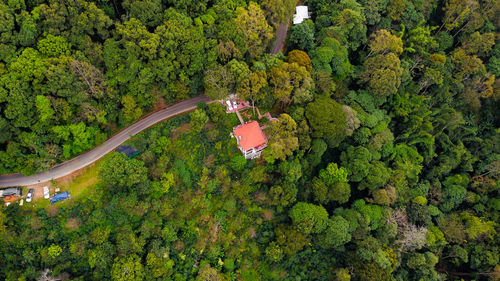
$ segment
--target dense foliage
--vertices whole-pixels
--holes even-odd
[[[500,45],[498,41],[500,2],[492,0],[410,0],[304,0],[312,13],[311,19],[289,28],[286,54],[268,55],[274,28],[291,17],[295,3],[289,0],[229,1],[134,0],[86,2],[0,0],[0,173],[40,171],[98,145],[119,127],[125,126],[157,106],[203,93],[216,100],[233,93],[278,118],[273,122],[261,119],[270,142],[259,160],[245,160],[228,134],[238,122],[235,114],[226,114],[220,104],[200,105],[194,112],[157,125],[130,141],[141,153],[134,160],[114,152],[105,158],[99,173],[99,182],[80,199],[34,211],[14,204],[0,211],[0,280],[36,280],[41,274],[87,280],[500,280],[500,123],[498,112],[500,101]],[[256,118],[251,108],[243,115]]]

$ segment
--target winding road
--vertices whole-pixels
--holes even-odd
[[[116,148],[131,137],[157,123],[172,117],[195,109],[198,102],[211,103],[208,97],[202,95],[197,97],[182,101],[171,106],[160,110],[149,115],[139,120],[135,123],[123,129],[99,146],[72,159],[62,163],[45,172],[43,172],[30,176],[26,176],[18,173],[16,174],[0,175],[0,187],[23,186],[44,182],[62,177],[87,166],[93,163]]]

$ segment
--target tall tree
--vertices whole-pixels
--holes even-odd
[[[342,110],[342,106],[332,99],[325,97],[319,97],[313,102],[308,104],[306,108],[306,116],[313,130],[313,137],[324,138],[330,147],[335,147],[339,145],[341,141],[345,138],[346,116],[345,112]]]
[[[271,38],[273,37],[272,31],[273,31],[272,27],[267,22],[264,13],[258,4],[251,1],[246,9],[239,7],[235,10],[237,15],[234,21],[239,31],[243,34],[248,51],[251,58],[258,58],[262,54]]]

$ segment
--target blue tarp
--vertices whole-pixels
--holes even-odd
[[[70,197],[69,193],[67,190],[66,192],[60,193],[53,196],[50,200],[50,201],[52,204],[58,201],[64,200]]]

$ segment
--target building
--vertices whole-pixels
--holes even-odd
[[[262,151],[267,145],[267,141],[265,136],[260,127],[259,123],[256,121],[252,121],[235,127],[234,126],[232,135],[236,138],[239,148],[243,154],[246,159],[252,159],[260,157]]]
[[[308,11],[308,6],[296,6],[296,14],[294,14],[293,19],[293,23],[294,25],[302,23],[305,19],[309,19],[310,18],[310,14]]]

